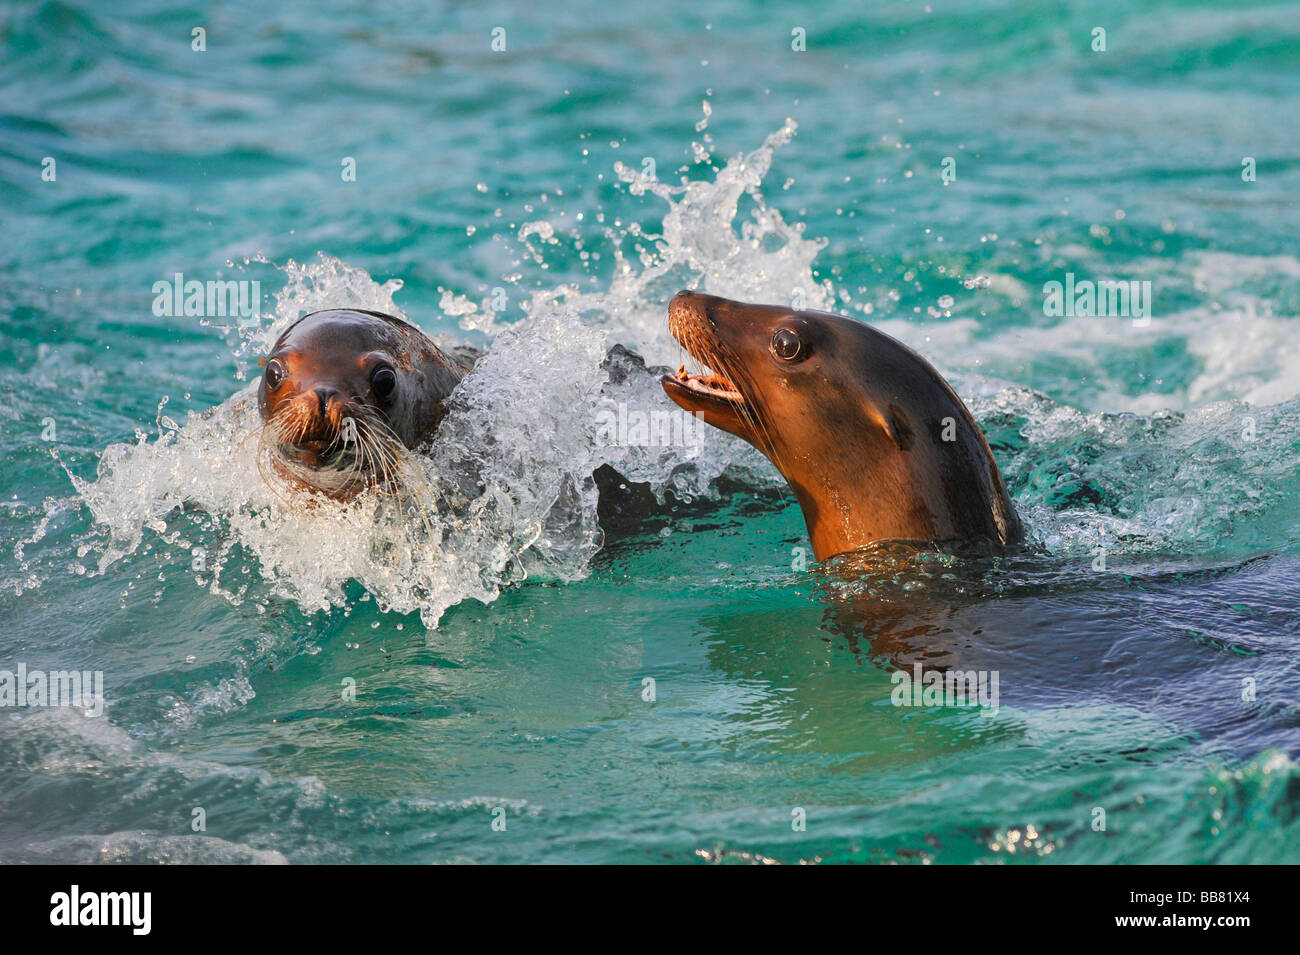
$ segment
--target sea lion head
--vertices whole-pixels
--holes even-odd
[[[769,305],[752,305],[683,290],[669,304],[669,331],[710,373],[695,376],[683,370],[662,379],[671,400],[710,424],[741,437],[764,453],[788,481],[802,509],[817,559],[862,548],[877,540],[984,542],[999,546],[1020,540],[1021,528],[985,439],[960,399],[937,371],[913,350],[870,326],[842,316]]]
[[[334,497],[348,498],[367,486],[388,483],[395,475],[404,452],[417,449],[427,442],[445,413],[444,402],[468,368],[440,350],[415,326],[383,313],[335,308],[305,315],[287,328],[261,363],[264,372],[258,387],[258,401],[263,423],[263,443],[269,446],[275,470],[304,486]]]

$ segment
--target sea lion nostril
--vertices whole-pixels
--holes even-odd
[[[326,416],[330,399],[338,395],[337,390],[327,389],[316,389],[315,393],[317,397],[319,405],[319,411],[322,417]]]

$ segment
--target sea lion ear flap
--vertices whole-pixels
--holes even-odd
[[[901,451],[909,451],[915,441],[915,434],[906,416],[896,404],[889,404],[887,411],[886,421],[889,434]]]

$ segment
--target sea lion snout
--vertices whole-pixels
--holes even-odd
[[[760,352],[767,347],[767,339],[778,323],[784,320],[796,320],[800,313],[782,306],[746,304],[715,295],[691,290],[680,290],[669,303],[670,332],[685,345],[679,332],[706,336],[711,346],[737,352],[753,350]]]
[[[693,358],[706,366],[701,373],[688,373],[684,363],[677,373],[661,378],[664,389],[677,404],[712,425],[756,443],[762,438],[753,416],[747,413],[746,400],[733,369],[737,361],[725,343],[734,337],[719,325],[718,307],[727,305],[727,300],[690,290],[682,290],[675,295],[669,306],[669,328],[673,336]]]
[[[706,299],[709,297],[689,290],[680,290],[669,303],[669,322],[670,332],[680,341],[682,337],[679,333],[692,326],[702,324],[712,327],[712,323],[709,317]]]

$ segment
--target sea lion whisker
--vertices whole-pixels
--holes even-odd
[[[256,453],[256,467],[265,484],[279,501],[287,507],[293,508],[294,502],[280,490],[284,482],[282,478],[282,472],[277,472],[273,478],[266,468],[274,460],[271,456],[276,453],[266,442],[267,430],[265,426],[259,434],[258,445]]]
[[[775,441],[764,419],[762,408],[746,398],[746,394],[752,395],[757,392],[747,375],[737,370],[737,360],[729,353],[725,354],[720,343],[705,338],[697,325],[692,325],[693,342],[703,355],[705,363],[732,386],[741,399],[725,398],[737,413],[749,426],[755,434],[760,436],[765,447],[760,449],[769,455],[779,471],[783,468]]]
[[[386,444],[388,439],[377,422],[367,411],[355,419],[354,435],[361,460],[365,462],[365,467],[382,478],[380,483],[386,483],[388,475],[385,463]]]

